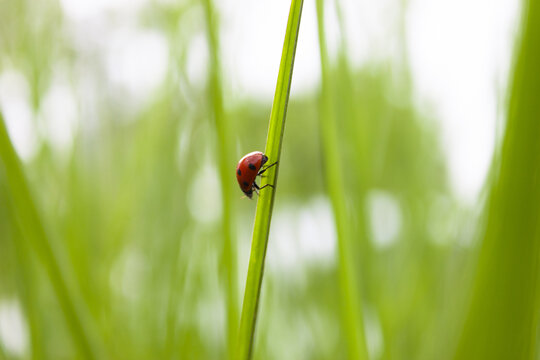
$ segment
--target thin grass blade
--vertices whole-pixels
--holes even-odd
[[[368,357],[363,326],[363,319],[358,277],[354,265],[352,238],[349,216],[346,209],[343,175],[343,170],[340,159],[334,103],[331,88],[330,68],[326,43],[324,20],[324,5],[323,0],[316,0],[321,67],[322,73],[322,84],[320,104],[321,111],[320,118],[320,124],[325,162],[325,178],[329,196],[332,204],[338,239],[338,270],[341,304],[341,312],[344,331],[350,359],[367,359]]]
[[[283,136],[295,56],[303,4],[303,0],[292,0],[289,15],[282,54],[276,89],[271,114],[265,154],[269,157],[269,162],[278,162],[274,169],[267,172],[266,182],[261,185],[273,184],[275,188],[268,187],[260,192],[260,196],[258,200],[253,233],[251,251],[240,325],[237,359],[250,359],[252,353],[256,322],[267,246],[275,194],[277,187],[277,181]]]
[[[75,296],[68,284],[65,267],[61,265],[57,252],[46,231],[40,213],[32,195],[21,163],[10,139],[7,130],[2,114],[0,112],[0,166],[3,166],[6,177],[6,181],[11,199],[10,204],[23,238],[28,242],[30,248],[37,253],[48,274],[71,334],[81,356],[86,359],[97,359],[102,358],[94,333],[90,330],[89,317],[81,303],[75,300]],[[27,247],[22,247],[16,251],[25,251]]]

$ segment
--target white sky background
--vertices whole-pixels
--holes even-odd
[[[503,116],[507,73],[510,64],[520,0],[409,0],[406,15],[406,34],[407,48],[419,111],[432,112],[440,124],[442,145],[449,165],[451,183],[458,198],[470,204],[475,202],[487,172],[495,142],[497,120]],[[168,46],[163,35],[156,31],[138,27],[136,18],[149,0],[62,0],[61,4],[72,30],[74,38],[83,54],[89,46],[101,47],[111,82],[124,88],[137,104],[142,103],[163,80],[168,66]],[[215,0],[221,11],[222,54],[227,98],[231,101],[250,96],[270,102],[274,92],[290,0]],[[0,76],[0,102],[19,154],[25,159],[32,158],[38,134],[46,134],[57,147],[69,149],[70,140],[76,128],[78,104],[87,102],[88,95],[78,99],[66,96],[71,91],[62,76],[57,76],[46,96],[46,106],[33,116],[29,106],[28,85],[17,69],[6,69]],[[401,0],[340,0],[343,8],[346,36],[352,61],[357,67],[372,59],[393,59],[397,53],[398,41],[396,19],[399,14]],[[291,97],[317,89],[320,70],[314,0],[305,0],[291,93]],[[203,36],[193,40],[187,64],[191,81],[204,80],[207,54]],[[327,2],[327,33],[330,53],[335,52],[339,29],[332,0]],[[46,129],[32,128],[32,116],[45,119]],[[117,22],[107,22],[111,18]]]
[[[458,196],[465,200],[474,201],[487,173],[494,147],[498,120],[505,116],[504,109],[507,78],[512,58],[514,38],[517,25],[519,2],[515,0],[460,0],[450,1],[416,0],[411,3],[408,25],[409,52],[415,84],[420,97],[434,103],[437,119],[441,122],[443,144],[448,161],[452,183]]]
[[[470,204],[475,202],[486,176],[495,144],[496,124],[503,114],[507,74],[511,62],[514,38],[518,24],[519,0],[409,0],[406,17],[406,32],[407,48],[419,111],[432,111],[440,124],[442,144],[449,166],[451,183],[457,198]],[[248,95],[268,99],[273,96],[290,0],[259,1],[225,0],[219,2],[223,16],[223,46],[226,72],[232,93],[242,97]],[[390,59],[396,54],[396,17],[399,13],[398,0],[342,0],[347,42],[354,64],[358,67],[370,59]],[[291,95],[314,89],[318,83],[320,70],[314,0],[304,3]],[[336,41],[339,31],[331,0],[327,1],[327,28],[330,52],[336,49]]]

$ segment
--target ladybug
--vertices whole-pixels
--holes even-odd
[[[241,189],[251,200],[254,189],[258,195],[258,191],[268,186],[273,187],[270,183],[260,187],[255,182],[256,177],[262,174],[271,167],[277,164],[277,162],[274,163],[265,167],[264,165],[268,162],[268,157],[259,151],[255,151],[248,154],[241,158],[237,165],[236,172],[237,180]]]

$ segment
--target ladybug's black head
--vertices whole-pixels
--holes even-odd
[[[261,162],[261,167],[268,161],[268,157],[267,156],[263,154]]]
[[[249,198],[251,199],[253,194],[253,190],[251,189],[248,191],[244,191],[245,195]]]

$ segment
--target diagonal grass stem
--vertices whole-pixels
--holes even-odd
[[[275,195],[277,187],[277,178],[289,96],[302,9],[304,0],[292,0],[289,14],[277,83],[270,119],[269,128],[265,153],[269,158],[270,162],[279,162],[275,169],[268,171],[265,184],[274,184],[274,189],[269,187],[260,193],[258,201],[254,225],[251,251],[240,325],[237,359],[241,360],[250,359],[252,354],[258,306],[260,299],[261,287],[264,269],[264,265]]]

